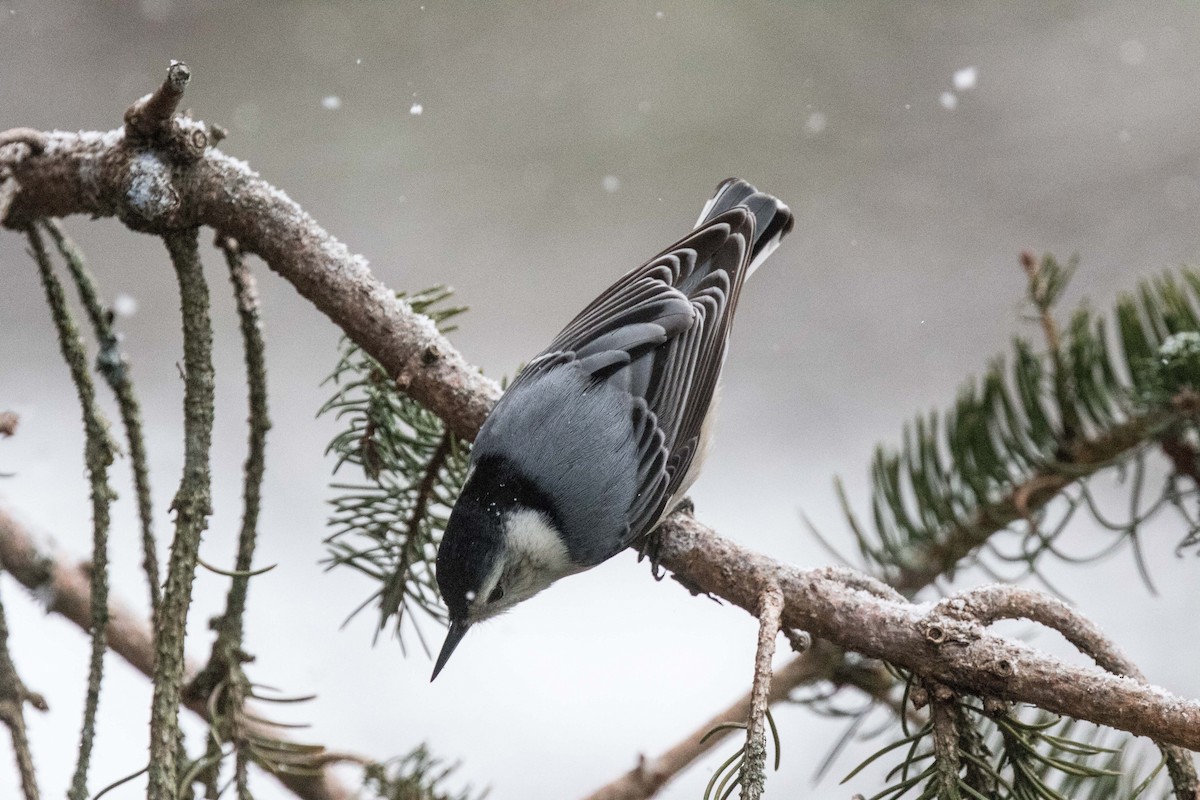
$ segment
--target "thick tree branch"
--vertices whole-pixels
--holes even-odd
[[[47,611],[61,615],[85,631],[91,626],[90,578],[86,564],[71,565],[40,547],[32,533],[4,506],[0,504],[0,563],[4,571],[46,602]],[[147,677],[153,676],[154,643],[150,625],[119,602],[109,598],[107,640],[110,649]],[[355,793],[340,783],[325,767],[319,767],[315,774],[276,774],[276,778],[301,800],[351,800]],[[247,730],[255,736],[287,741],[278,728],[249,720]],[[185,706],[201,718],[211,722],[206,698],[185,698]],[[363,762],[361,757],[328,752],[324,763],[344,760]],[[196,662],[188,661],[185,676],[190,680],[200,668]]]
[[[849,650],[880,659],[966,692],[1036,705],[1053,712],[1090,721],[1194,750],[1200,749],[1200,702],[1180,698],[1129,679],[1085,667],[1074,667],[1019,643],[989,634],[977,624],[959,621],[936,613],[922,613],[920,606],[884,600],[849,586],[823,569],[801,570],[781,564],[724,539],[694,519],[676,513],[663,524],[660,562],[681,578],[753,613],[757,600],[756,590],[762,580],[777,580],[785,596],[784,626],[805,630]]]
[[[959,619],[977,622],[985,627],[1000,620],[1025,618],[1056,630],[1083,654],[1089,657],[1100,667],[1114,674],[1129,677],[1143,684],[1147,682],[1143,673],[1096,625],[1060,599],[1020,587],[993,585],[969,590],[944,599],[937,604],[935,611]],[[1178,746],[1163,745],[1162,749],[1177,800],[1200,800],[1200,784],[1190,753]]]
[[[0,151],[0,173],[7,167],[20,186],[4,224],[18,228],[33,219],[81,214],[117,216],[136,229],[161,233],[205,224],[238,241],[243,252],[256,254],[334,321],[367,352],[376,358],[414,399],[441,414],[455,434],[471,439],[500,393],[499,386],[466,363],[428,318],[412,313],[411,308],[371,274],[363,257],[353,254],[288,197],[242,163],[209,147],[193,162],[181,164],[161,150],[128,141],[123,128],[104,133],[49,133],[42,152],[27,155],[14,147]]]

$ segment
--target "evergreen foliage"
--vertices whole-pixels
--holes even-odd
[[[950,411],[918,416],[904,430],[900,449],[878,448],[872,462],[871,530],[858,521],[841,495],[861,555],[868,569],[907,593],[915,592],[939,575],[951,581],[957,569],[972,563],[993,570],[1007,562],[1036,573],[1038,558],[1048,553],[1080,561],[1056,548],[1059,536],[1077,510],[1086,509],[1102,525],[1138,547],[1138,528],[1161,509],[1176,509],[1184,523],[1183,546],[1196,543],[1197,514],[1184,503],[1196,493],[1196,412],[1200,404],[1200,273],[1188,269],[1141,283],[1136,292],[1120,297],[1116,310],[1119,352],[1110,338],[1105,321],[1085,308],[1077,310],[1061,333],[1051,313],[1074,269],[1047,256],[1031,272],[1028,299],[1046,334],[1044,350],[1018,336],[1008,359],[996,358],[982,379],[965,383]],[[1130,485],[1132,496],[1128,518],[1114,522],[1100,511],[1088,483],[1102,471]],[[1156,445],[1172,456],[1175,468],[1153,501],[1141,497],[1146,456]],[[1108,554],[1110,546],[1099,546],[1094,555]]]
[[[375,602],[380,612],[376,636],[391,622],[403,648],[402,626],[407,619],[425,651],[429,652],[416,612],[443,624],[446,614],[437,588],[433,566],[437,547],[459,487],[465,478],[470,445],[449,433],[440,419],[401,392],[380,364],[347,339],[342,342],[339,362],[328,380],[337,390],[319,413],[332,413],[343,427],[326,449],[336,457],[334,473],[348,466],[359,470],[354,480],[336,482],[330,523],[333,533],[327,538],[329,567],[348,566],[369,576],[379,585],[358,609]],[[446,287],[435,287],[405,298],[416,311],[428,315],[445,333],[455,329],[449,323],[466,309],[446,305],[453,292]]]

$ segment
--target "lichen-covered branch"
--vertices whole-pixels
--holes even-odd
[[[178,793],[177,757],[178,712],[184,677],[184,646],[186,623],[201,537],[211,511],[209,459],[213,419],[212,331],[209,315],[209,296],[198,251],[196,230],[190,230],[164,236],[178,278],[183,321],[184,363],[184,473],[172,505],[176,515],[176,527],[156,632],[156,656],[150,726],[150,763],[148,797],[152,800],[176,800]]]
[[[54,274],[49,255],[36,228],[30,227],[27,233],[39,271],[64,358],[69,368],[79,399],[85,434],[85,463],[89,477],[93,524],[93,546],[91,562],[91,628],[92,640],[84,714],[81,730],[78,761],[68,794],[69,800],[87,800],[87,781],[103,677],[103,658],[106,651],[108,572],[108,532],[110,521],[110,505],[115,496],[109,485],[107,473],[116,449],[109,435],[108,427],[98,407],[88,365],[85,345],[68,309],[62,286]]]
[[[248,404],[248,451],[244,468],[242,525],[240,530],[233,577],[220,632],[231,646],[240,647],[242,639],[242,624],[255,546],[265,465],[265,450],[266,436],[271,426],[268,407],[264,343],[256,283],[235,241],[224,239],[218,242],[225,255],[236,302],[243,342],[247,376]]]
[[[90,579],[87,565],[71,563],[41,546],[31,531],[8,509],[0,504],[0,561],[5,571],[29,590],[46,599],[48,612],[59,614],[85,631],[91,626]],[[107,611],[107,642],[111,650],[144,675],[151,678],[154,673],[154,636],[148,622],[111,597]],[[315,764],[314,770],[301,773],[278,773],[274,776],[295,795],[303,800],[352,800],[354,793],[333,775],[328,765],[340,760],[363,762],[360,757],[328,752],[324,762]],[[247,719],[248,733],[278,741],[287,739],[278,728]],[[185,698],[185,706],[202,719],[211,722],[205,698]],[[185,660],[185,678],[189,680],[198,672],[198,664]]]
[[[11,657],[8,645],[9,634],[3,604],[0,602],[0,720],[10,731],[14,754],[21,783],[24,800],[39,800],[40,795],[27,733],[24,709],[26,703],[44,712],[49,708],[41,695],[29,690],[19,676]],[[0,569],[4,563],[0,561]]]
[[[153,532],[153,516],[147,457],[140,408],[129,372],[128,358],[121,352],[119,339],[113,327],[111,315],[101,300],[93,277],[81,253],[55,220],[45,220],[44,225],[68,266],[99,345],[97,368],[115,395],[126,436],[140,521],[143,553],[143,567],[147,580],[152,619],[157,617],[160,595],[157,547]]]
[[[265,443],[269,425],[264,345],[256,284],[234,240],[218,238],[216,243],[224,253],[233,287],[243,340],[249,402],[248,427],[248,452],[244,468],[242,522],[225,610],[216,623],[217,635],[208,664],[189,686],[189,694],[211,698],[209,706],[215,717],[209,741],[212,779],[209,793],[216,794],[215,784],[223,741],[234,743],[234,782],[239,800],[249,800],[248,769],[253,748],[249,744],[250,733],[246,725],[245,706],[252,689],[242,669],[242,663],[250,659],[243,649],[243,620],[250,580],[256,573],[252,571],[265,465]],[[263,761],[265,768],[274,766]]]

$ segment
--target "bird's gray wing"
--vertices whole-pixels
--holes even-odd
[[[715,391],[723,361],[730,320],[746,272],[754,227],[754,215],[741,206],[705,222],[702,226],[646,264],[627,274],[587,306],[519,376],[513,387],[547,370],[573,362],[594,380],[628,394],[631,402],[631,431],[637,455],[636,494],[627,513],[629,524],[624,546],[649,530],[660,518],[670,497],[679,491],[698,452],[702,427]]]

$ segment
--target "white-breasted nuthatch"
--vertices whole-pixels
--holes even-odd
[[[739,179],[721,182],[689,235],[620,279],[585,308],[512,382],[484,423],[472,449],[466,482],[450,516],[437,557],[436,577],[449,613],[450,628],[432,674],[435,679],[471,625],[508,609],[566,576],[596,566],[645,536],[676,506],[697,476],[705,451],[730,329],[742,285],[792,227],[795,219],[786,205]]]

